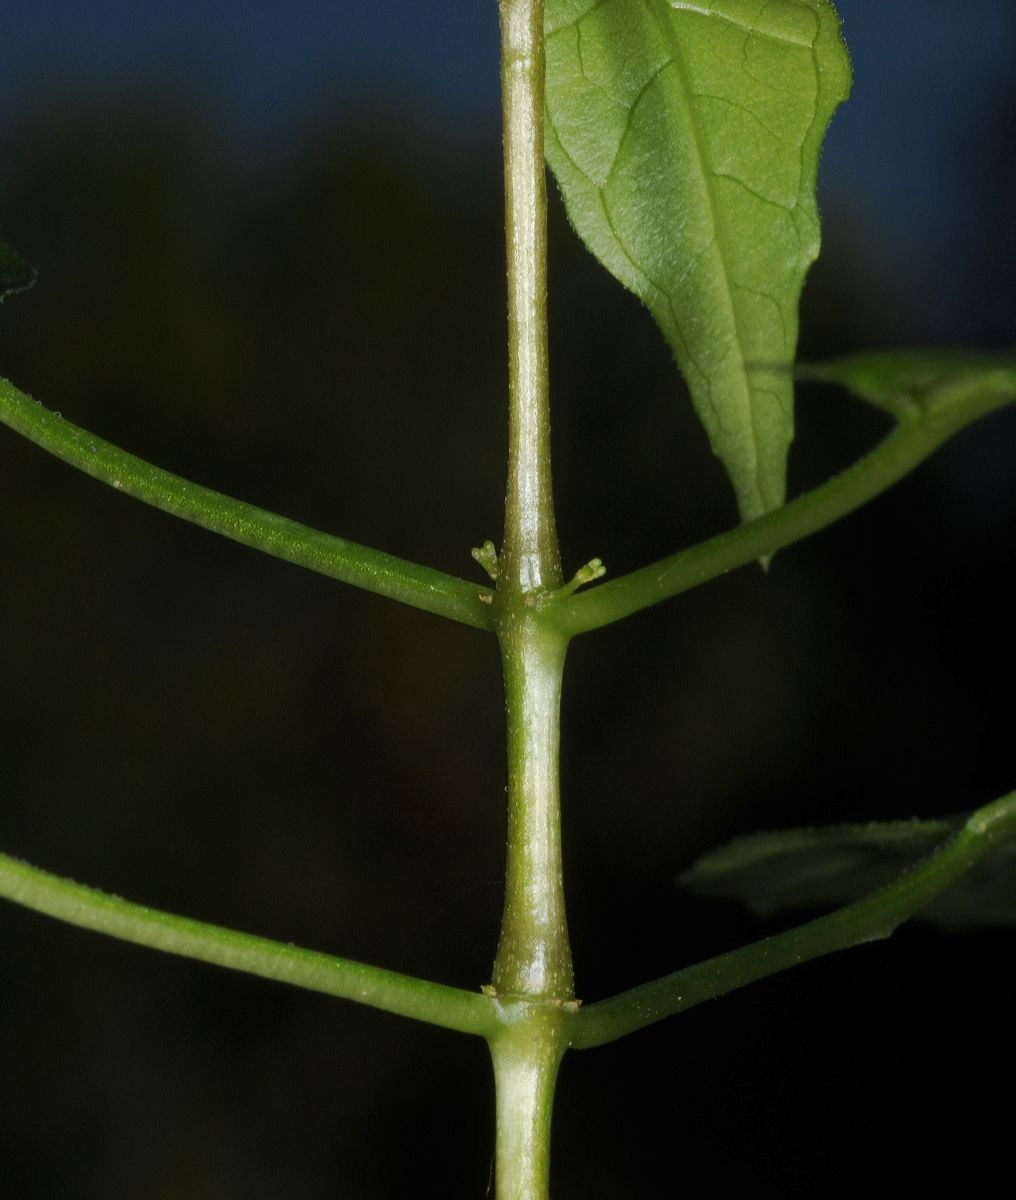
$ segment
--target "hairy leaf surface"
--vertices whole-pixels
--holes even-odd
[[[700,858],[680,880],[697,895],[740,900],[759,916],[790,908],[825,908],[853,901],[889,884],[947,842],[965,824],[965,817],[924,821],[902,821],[766,832],[740,837]],[[1016,924],[1016,842],[1001,845],[916,916],[952,928],[982,925]]]
[[[712,445],[731,477],[744,521],[761,515],[784,502],[787,449],[793,433],[793,363],[798,329],[797,307],[805,272],[818,253],[819,231],[815,186],[819,149],[832,112],[849,91],[849,64],[833,6],[821,0],[547,0],[547,155],[574,227],[597,258],[649,307],[676,357]]]

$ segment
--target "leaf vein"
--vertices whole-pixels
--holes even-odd
[[[584,12],[568,21],[545,31],[545,42],[561,33],[577,27],[585,20],[613,0],[597,0],[591,5]]]
[[[740,363],[741,373],[750,391],[745,361],[743,338],[731,284],[731,273],[725,250],[723,231],[713,181],[715,173],[709,160],[697,122],[694,118],[690,122],[691,138],[698,160],[723,279],[726,291],[735,349]],[[659,9],[670,5],[672,0],[655,0],[653,10],[670,50],[672,61],[677,69],[678,81],[689,102],[687,107],[694,114],[694,108],[690,102],[693,92],[684,53],[671,22]],[[751,432],[753,457],[751,475],[755,475],[761,456],[761,441],[754,404],[748,404],[749,425]],[[757,482],[752,485],[758,492]]]
[[[750,23],[720,12],[709,6],[687,0],[665,0],[669,7],[675,11],[717,19],[727,26],[741,29],[752,35],[782,44],[814,50],[814,42],[791,37],[760,28]]]
[[[766,196],[754,188],[744,180],[738,176],[728,172],[715,170],[711,173],[715,179],[728,181],[738,186],[763,205],[776,208],[783,213],[792,215],[797,206],[797,202],[791,206]]]
[[[697,92],[693,94],[696,100],[706,100],[724,104],[748,116],[767,134],[783,145],[798,147],[803,146],[803,141],[794,141],[786,138],[763,121],[756,113],[746,106],[738,103],[727,97],[710,93]]]

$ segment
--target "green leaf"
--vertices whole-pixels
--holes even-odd
[[[741,837],[703,856],[681,878],[681,883],[700,896],[741,900],[755,913],[764,916],[787,908],[825,908],[853,901],[890,884],[947,843],[966,822],[966,817],[921,821],[916,820],[766,832]],[[995,848],[917,916],[951,928],[1016,924],[1016,842],[1010,841]]]
[[[36,273],[18,254],[0,242],[0,302],[10,294],[27,289],[35,282]]]
[[[910,848],[917,855],[932,851],[873,893],[806,923],[675,972],[580,1010],[571,1045],[579,1049],[602,1045],[717,996],[830,953],[889,936],[903,921],[931,910],[946,924],[1011,923],[1016,911],[1012,846],[1016,838],[1016,791],[976,810],[966,819],[924,822],[896,822],[884,825],[754,836],[708,856],[717,870],[709,872],[699,862],[688,875],[723,881],[725,859],[733,876],[765,858],[763,839],[772,839],[775,852],[783,845],[788,873],[808,876],[807,863],[799,859],[810,843],[821,842],[823,854],[839,838],[847,848],[867,847],[872,854],[880,843],[901,856],[898,866],[905,866]],[[782,887],[782,874],[776,870],[770,877]],[[713,887],[713,894],[743,894]],[[989,886],[970,886],[979,879]]]
[[[677,359],[713,447],[732,479],[743,520],[752,519],[784,503],[787,450],[793,433],[793,364],[798,330],[797,306],[804,276],[820,245],[815,183],[820,145],[832,113],[849,91],[850,70],[836,12],[827,0],[547,0],[546,153],[574,227],[596,257],[650,308]]]
[[[906,349],[886,352],[862,353],[820,363],[799,363],[795,373],[800,379],[841,385],[870,403],[888,412],[899,421],[915,418],[962,403],[974,391],[1016,398],[1016,351],[993,353],[963,349]]]

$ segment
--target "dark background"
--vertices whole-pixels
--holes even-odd
[[[40,269],[38,288],[0,309],[0,371],[78,424],[198,481],[333,532],[479,580],[468,547],[499,534],[504,480],[504,323],[494,3],[76,5],[51,2],[4,12],[0,54],[0,232]],[[501,696],[496,647],[478,634],[267,559],[123,499],[0,430],[0,844],[6,851],[142,902],[472,988],[488,980],[500,909],[504,832]],[[768,577],[751,567],[574,645],[566,684],[563,768],[568,889],[579,994],[590,1001],[785,926],[683,897],[673,878],[700,851],[750,828],[955,812],[1014,787],[1012,592],[1016,522],[1016,412],[969,430],[902,485],[841,525],[779,555]],[[482,1043],[75,931],[10,905],[0,908],[0,1194],[14,1198],[167,1200],[484,1195],[492,1145],[492,1088]],[[801,968],[563,1066],[555,1127],[555,1195],[634,1198],[702,1184],[790,1196],[854,1195],[875,1180],[911,1195],[1007,1195],[1013,1121],[1012,932],[949,936],[914,925],[885,942]],[[1010,0],[841,0],[857,95],[835,120],[824,162],[825,251],[806,288],[801,352],[812,357],[865,347],[960,342],[1000,347],[1016,341],[1016,16]],[[552,340],[558,518],[567,568],[601,554],[614,576],[732,524],[734,503],[648,316],[583,253],[553,200]],[[794,494],[847,464],[882,435],[884,420],[835,392],[802,390],[790,478]]]

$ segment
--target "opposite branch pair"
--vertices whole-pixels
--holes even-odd
[[[138,944],[353,1001],[460,1032],[493,1039],[517,1022],[513,998],[470,992],[151,909],[57,877],[5,855],[0,855],[0,896],[69,923]],[[579,1050],[603,1045],[708,1000],[799,964],[845,948],[889,936],[899,924],[935,900],[988,855],[1016,837],[1016,792],[976,811],[939,849],[878,892],[821,918],[586,1007],[556,1004],[559,1018],[567,1021],[568,1044]]]
[[[768,514],[589,591],[563,589],[553,598],[562,632],[574,635],[607,625],[781,549],[837,521],[901,480],[943,443],[973,421],[1016,401],[1016,355],[899,352],[855,357],[798,369],[803,378],[841,384],[891,413],[898,421],[896,429],[865,457],[828,482]],[[445,573],[313,529],[190,482],[150,464],[78,428],[0,378],[0,421],[76,468],[144,502],[247,545],[338,580],[488,632],[493,626],[489,590]]]

